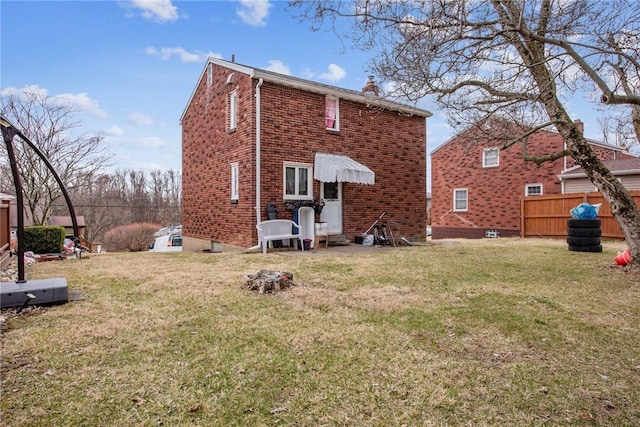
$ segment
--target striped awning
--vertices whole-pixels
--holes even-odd
[[[322,153],[315,154],[314,171],[314,179],[325,182],[344,182],[374,185],[375,180],[375,176],[374,172],[364,165],[354,160],[347,156]]]

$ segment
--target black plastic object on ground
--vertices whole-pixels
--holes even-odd
[[[268,204],[267,207],[267,219],[270,220],[278,219],[277,206],[276,204]],[[281,240],[277,240],[272,242],[273,247],[276,248],[282,248],[283,244]]]
[[[268,204],[267,207],[267,219],[269,220],[278,219],[277,208],[278,207],[274,204]]]
[[[569,251],[588,252],[602,252],[601,237],[601,219],[578,219],[572,218],[567,220],[567,241]]]

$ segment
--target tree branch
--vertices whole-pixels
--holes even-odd
[[[528,154],[527,150],[528,138],[526,137],[522,139],[522,154],[525,161],[530,161],[535,163],[539,166],[543,163],[550,161],[554,161],[558,159],[572,154],[572,151],[569,149],[565,149],[561,151],[545,155],[532,155]]]
[[[560,120],[555,120],[553,121],[549,121],[536,126],[532,127],[527,131],[516,138],[510,140],[502,145],[501,150],[504,150],[521,141],[526,141],[529,136],[539,131],[549,127],[561,123],[565,123]]]

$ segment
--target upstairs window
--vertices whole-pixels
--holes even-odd
[[[236,129],[237,125],[237,94],[235,90],[229,94],[229,103],[228,107],[229,109],[229,130],[232,131]]]
[[[453,211],[468,211],[468,190],[465,188],[461,188],[459,189],[454,189],[453,194]]]
[[[312,166],[308,164],[298,163],[285,163],[283,177],[284,199],[295,200],[305,200],[312,199]]]
[[[232,201],[237,201],[239,198],[239,167],[238,163],[231,163],[231,187],[230,192]]]
[[[325,99],[325,121],[326,129],[335,131],[339,130],[339,100],[335,97],[327,96]]]
[[[499,150],[496,146],[491,148],[483,149],[483,167],[495,167],[499,165]]]
[[[213,83],[213,66],[212,64],[208,64],[207,69],[207,87],[211,87]]]
[[[528,196],[538,196],[543,195],[543,188],[542,184],[527,184],[525,187],[525,195]]]

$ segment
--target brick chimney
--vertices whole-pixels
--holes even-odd
[[[575,121],[574,119],[574,123],[578,130],[581,134],[584,134],[584,124],[580,119],[576,119]]]
[[[366,95],[368,95],[372,94],[372,95],[377,97],[379,94],[379,87],[375,84],[374,77],[374,76],[370,75],[372,76],[368,76],[368,80],[365,87],[362,89],[362,93]]]

